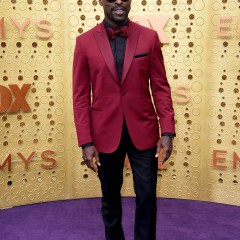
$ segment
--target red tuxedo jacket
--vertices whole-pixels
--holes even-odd
[[[113,152],[118,147],[121,136],[123,121],[123,117],[125,119],[131,139],[136,147],[141,150],[147,149],[156,146],[159,139],[159,124],[162,132],[175,132],[174,123],[174,113],[172,104],[170,88],[167,80],[159,40],[156,32],[152,30],[139,25],[133,22],[129,21],[129,35],[127,42],[122,77],[121,81],[119,81],[116,67],[110,44],[103,23],[100,24],[77,38],[74,55],[73,72],[73,100],[74,116],[79,146],[92,141],[98,151],[108,153]],[[152,91],[153,103],[151,96],[149,85]]]

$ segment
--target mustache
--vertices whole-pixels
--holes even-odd
[[[119,10],[126,10],[126,8],[121,6],[117,6],[117,7],[112,8],[112,11]]]

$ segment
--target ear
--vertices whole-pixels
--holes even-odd
[[[103,4],[102,0],[98,0],[99,3],[102,7],[103,5]]]

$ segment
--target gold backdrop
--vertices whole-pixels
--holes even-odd
[[[5,208],[18,205],[64,199],[95,197],[101,196],[99,182],[96,175],[85,167],[82,161],[81,151],[77,145],[76,135],[73,120],[71,89],[71,77],[73,54],[76,36],[86,31],[103,20],[103,11],[96,0],[0,0],[0,153],[0,207]],[[158,172],[158,196],[164,197],[200,200],[240,205],[239,175],[240,147],[239,121],[240,103],[239,91],[240,77],[240,14],[239,16],[240,0],[146,0],[141,1],[133,0],[132,5],[131,18],[139,23],[157,30],[163,43],[163,51],[168,78],[172,89],[176,119],[177,136],[174,141],[174,149],[170,161]],[[124,196],[134,195],[131,170],[127,163],[124,172],[125,178],[122,192]],[[223,16],[228,16],[224,21]]]

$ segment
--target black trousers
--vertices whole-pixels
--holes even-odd
[[[155,159],[156,147],[142,151],[137,149],[133,144],[131,140],[125,122],[123,126],[121,141],[116,151],[112,153],[99,153],[101,165],[98,172],[102,190],[102,215],[105,226],[105,232],[106,240],[125,240],[122,224],[122,214],[121,193],[120,193],[123,181],[123,174],[124,160],[127,152],[129,158],[133,174],[134,186],[136,197],[135,226],[134,233],[134,240],[156,240],[156,214],[157,210],[156,201],[157,166],[157,157]]]

